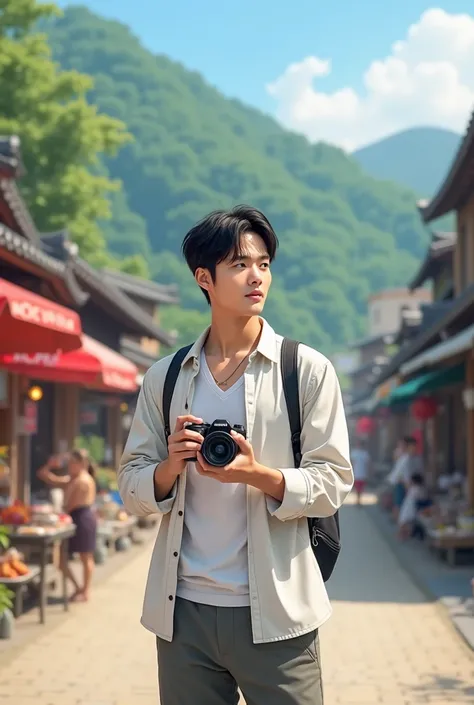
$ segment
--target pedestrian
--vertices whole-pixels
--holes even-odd
[[[172,356],[158,361],[146,372],[118,475],[119,490],[128,511],[134,515],[162,514],[161,524],[151,562],[141,624],[156,634],[161,705],[235,705],[239,686],[248,705],[320,705],[323,701],[318,629],[331,616],[331,607],[319,566],[312,551],[307,517],[329,517],[340,507],[353,486],[347,429],[340,389],[333,366],[322,354],[302,344],[298,349],[298,382],[301,404],[302,461],[295,467],[279,357],[283,340],[261,316],[271,283],[270,265],[277,251],[278,239],[268,219],[255,208],[239,206],[230,211],[213,212],[189,231],[182,244],[185,258],[211,309],[211,324],[187,352],[181,364],[171,404],[171,428],[165,428],[163,389]],[[189,428],[188,424],[214,423],[220,442],[212,442],[210,428]],[[217,461],[231,448],[235,457],[222,468]],[[226,424],[240,429],[218,433]]]
[[[96,546],[97,521],[93,508],[96,496],[95,469],[87,451],[83,449],[76,449],[64,456],[52,456],[44,466],[39,469],[37,476],[51,487],[61,487],[64,491],[64,509],[71,517],[76,528],[76,533],[69,541],[69,555],[62,557],[61,569],[68,579],[73,583],[75,590],[71,598],[72,601],[87,602],[90,596],[90,588],[94,567],[94,554]],[[69,559],[74,553],[78,554],[82,564],[83,574],[82,586],[76,578],[69,564]],[[62,476],[56,473],[65,466],[68,474]]]
[[[423,476],[419,473],[414,473],[411,477],[404,500],[401,506],[398,518],[398,529],[397,534],[399,539],[405,540],[412,536],[415,529],[419,532],[419,528],[417,525],[417,519],[420,511],[430,506],[425,485]]]
[[[400,509],[403,504],[408,488],[410,487],[412,475],[416,473],[422,473],[422,462],[418,452],[418,447],[417,440],[412,436],[405,436],[400,443],[401,451],[396,460],[393,468],[388,478],[388,482],[393,489],[393,519],[398,522],[398,517]]]
[[[357,437],[355,442],[355,446],[351,453],[351,460],[355,479],[354,484],[354,488],[356,492],[358,506],[361,506],[362,500],[362,496],[364,492],[367,480],[371,470],[371,457],[366,447],[366,443],[364,439]]]

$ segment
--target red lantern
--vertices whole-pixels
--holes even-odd
[[[375,427],[375,421],[370,417],[362,417],[357,420],[356,426],[356,430],[358,434],[362,434],[369,435],[374,431]]]
[[[428,397],[422,397],[417,399],[412,403],[411,408],[413,416],[418,420],[425,421],[432,418],[436,415],[437,409],[437,404],[435,399]]]

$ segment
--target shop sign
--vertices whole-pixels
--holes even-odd
[[[12,300],[10,303],[10,309],[14,318],[42,326],[56,329],[62,331],[73,333],[77,331],[77,326],[76,317],[72,315],[68,316],[66,311],[60,311],[44,308],[30,301]]]

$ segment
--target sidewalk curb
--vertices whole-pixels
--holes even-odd
[[[466,612],[462,614],[458,613],[460,602],[449,597],[444,600],[434,593],[427,583],[423,580],[414,568],[412,561],[404,554],[402,546],[398,543],[395,537],[381,512],[380,506],[376,503],[372,505],[364,505],[367,514],[374,525],[378,529],[403,570],[407,573],[420,591],[428,601],[435,604],[441,617],[462,637],[464,643],[470,651],[474,651],[474,617]]]

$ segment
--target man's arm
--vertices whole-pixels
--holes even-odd
[[[317,379],[303,405],[303,417],[301,437],[302,459],[300,468],[279,468],[278,472],[283,476],[284,482],[283,498],[280,502],[267,495],[267,506],[272,515],[284,521],[302,517],[324,517],[333,515],[340,507],[352,488],[354,480],[350,459],[348,432],[340,387],[333,365],[327,360],[322,369],[318,370]],[[268,468],[267,476],[273,476],[274,470]],[[277,483],[277,475],[273,481]]]
[[[161,407],[156,403],[162,393],[162,385],[155,365],[145,375],[138,399],[136,409],[117,475],[119,491],[125,507],[132,515],[143,516],[171,511],[176,495],[176,481],[167,476],[166,467],[168,452]],[[158,490],[155,495],[155,479]]]

